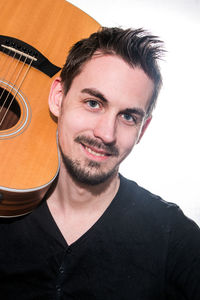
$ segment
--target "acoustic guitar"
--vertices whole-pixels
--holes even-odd
[[[55,179],[59,171],[59,158],[57,146],[56,133],[57,124],[50,115],[48,107],[48,94],[53,78],[57,76],[66,59],[69,48],[78,40],[88,36],[94,31],[98,30],[100,26],[97,22],[81,10],[64,0],[0,0],[0,7],[0,133],[0,217],[11,217],[26,214],[36,207]]]

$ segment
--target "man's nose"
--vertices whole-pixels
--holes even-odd
[[[106,114],[102,116],[101,116],[99,120],[97,122],[94,129],[94,135],[95,137],[100,139],[106,144],[115,144],[116,140],[116,121],[115,117],[107,114]]]

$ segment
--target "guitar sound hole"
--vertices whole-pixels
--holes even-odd
[[[1,87],[0,88],[0,131],[9,129],[16,125],[21,115],[21,112],[20,107],[17,101],[11,92]]]

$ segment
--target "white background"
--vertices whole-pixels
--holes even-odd
[[[153,120],[139,145],[136,146],[130,155],[121,166],[120,172],[152,192],[158,194],[167,201],[176,203],[181,207],[185,214],[194,220],[200,225],[200,141],[200,120],[199,116],[200,112],[200,0],[101,0],[97,1],[91,0],[71,0],[70,2],[84,11],[104,26],[119,26],[123,28],[131,27],[133,28],[142,27],[161,37],[165,42],[167,53],[161,65],[164,83],[156,109],[153,114]]]

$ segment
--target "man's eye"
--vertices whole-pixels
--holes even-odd
[[[136,121],[134,117],[130,114],[128,114],[124,113],[123,115],[122,113],[122,117],[124,120],[125,121],[129,123],[135,123]]]
[[[87,105],[91,108],[97,109],[100,108],[100,103],[99,105],[98,101],[94,100],[88,100],[87,103]]]

